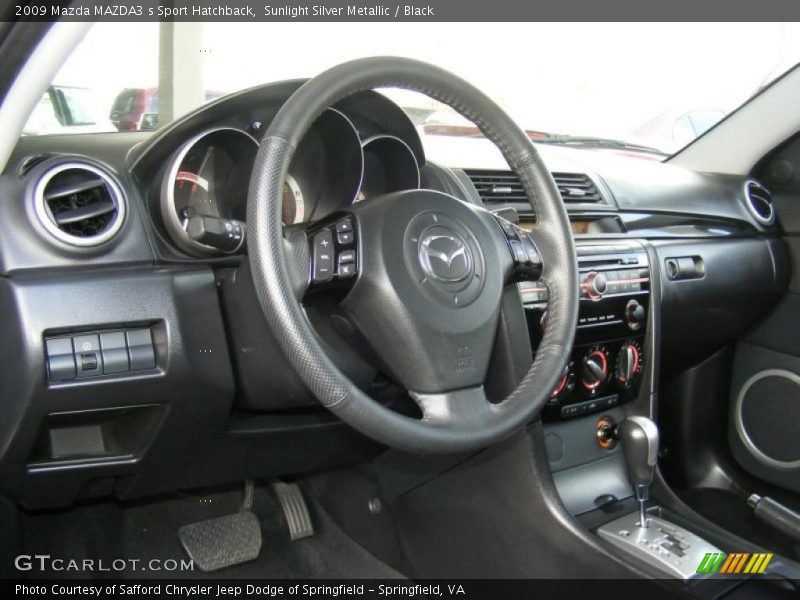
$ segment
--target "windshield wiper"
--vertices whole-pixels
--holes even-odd
[[[539,144],[572,145],[582,147],[590,147],[620,149],[656,154],[663,156],[668,156],[668,154],[655,148],[651,147],[608,138],[593,137],[585,136],[575,136],[563,134],[551,134],[544,138],[536,139],[533,141]]]

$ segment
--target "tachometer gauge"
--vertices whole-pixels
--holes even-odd
[[[296,181],[291,175],[287,175],[284,185],[282,200],[282,219],[284,225],[291,225],[303,222],[305,218],[305,204],[302,191]]]
[[[359,202],[369,198],[384,194],[406,190],[416,189],[420,188],[420,172],[416,157],[414,153],[406,142],[396,137],[388,135],[377,135],[364,141],[362,146],[364,158],[364,173],[360,189],[354,201]]]

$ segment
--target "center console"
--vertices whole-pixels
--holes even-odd
[[[704,563],[709,557],[725,557],[723,539],[695,521],[672,511],[672,500],[667,500],[668,508],[650,500],[650,490],[657,467],[659,431],[655,421],[655,396],[658,361],[660,279],[658,264],[652,264],[646,241],[597,241],[579,240],[576,244],[579,274],[579,315],[573,348],[560,380],[542,412],[544,443],[552,478],[563,506],[609,547],[638,564],[647,564],[663,576],[689,582],[699,597],[714,597],[719,590]],[[532,345],[535,352],[541,340],[548,315],[548,290],[541,282],[519,284]],[[772,562],[769,573],[779,573],[783,567]]]
[[[578,242],[576,246],[580,282],[578,323],[573,348],[567,365],[542,414],[546,448],[553,479],[565,508],[579,519],[593,514],[604,513],[592,528],[598,536],[619,551],[652,566],[669,577],[694,579],[702,557],[720,550],[685,528],[656,516],[648,516],[654,508],[649,500],[659,444],[658,426],[650,419],[657,361],[656,318],[658,307],[657,277],[643,241],[616,241],[610,242]],[[538,348],[548,316],[548,291],[542,283],[522,283],[521,292],[533,349]]]

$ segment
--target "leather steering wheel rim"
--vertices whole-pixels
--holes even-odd
[[[443,69],[416,60],[388,57],[353,60],[331,68],[305,83],[286,101],[270,125],[260,145],[250,183],[247,212],[249,258],[256,291],[264,316],[291,366],[323,405],[363,434],[388,445],[412,452],[433,453],[458,452],[481,448],[504,439],[530,422],[541,410],[556,385],[570,353],[576,327],[579,298],[577,262],[569,221],[553,179],[528,137],[497,104],[473,86]],[[544,267],[541,280],[549,289],[548,315],[543,336],[531,368],[513,392],[502,403],[489,405],[481,388],[416,398],[424,413],[423,419],[408,418],[379,404],[356,387],[329,359],[306,317],[297,293],[298,283],[288,261],[308,261],[308,241],[288,244],[283,233],[281,203],[284,182],[296,148],[312,124],[328,108],[354,93],[382,87],[395,87],[418,91],[444,103],[475,123],[487,138],[497,146],[513,171],[518,175],[538,220],[532,232]]]

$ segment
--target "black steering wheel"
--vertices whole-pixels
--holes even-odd
[[[530,140],[501,108],[476,88],[450,73],[425,63],[401,58],[379,57],[350,61],[326,71],[304,84],[287,100],[270,125],[260,145],[250,185],[247,212],[249,256],[256,290],[265,318],[293,368],[320,402],[344,421],[371,438],[407,451],[429,453],[456,452],[480,448],[501,440],[525,426],[540,411],[560,377],[570,352],[577,322],[578,284],[576,257],[569,221],[553,180]],[[348,207],[348,211],[302,229],[283,228],[281,207],[284,182],[296,147],[314,121],[327,109],[352,94],[379,87],[396,87],[419,91],[454,108],[477,125],[498,148],[521,181],[536,216],[536,225],[529,234],[486,210],[433,190],[416,190],[385,195]],[[404,416],[381,405],[356,387],[329,359],[305,316],[301,301],[305,293],[327,285],[346,290],[340,304],[394,378],[406,388],[422,410],[422,419]],[[497,330],[503,288],[517,279],[539,277],[549,290],[549,307],[543,337],[529,372],[504,402],[489,403],[483,387]],[[340,251],[354,249],[356,276],[329,275],[328,241]],[[339,248],[335,225],[353,230]]]

